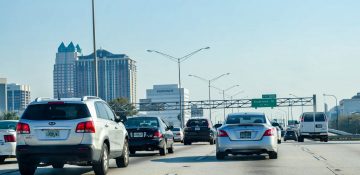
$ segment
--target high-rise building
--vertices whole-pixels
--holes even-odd
[[[7,87],[7,101],[8,111],[14,112],[21,113],[25,110],[27,106],[31,101],[30,90],[30,86],[28,85],[22,85],[16,84],[12,83],[14,84],[8,84]]]
[[[75,84],[74,79],[74,72],[75,62],[78,58],[78,57],[81,53],[81,49],[79,45],[74,46],[74,45],[71,41],[68,46],[65,46],[63,42],[62,42],[58,48],[58,52],[56,54],[56,60],[54,65],[53,76],[53,94],[56,99],[59,96],[63,98],[67,98],[74,97],[75,95],[74,88]]]
[[[124,54],[114,54],[105,50],[101,49],[97,50],[98,66],[99,93],[99,97],[104,100],[109,101],[121,97],[126,98],[132,103],[136,103],[136,62]],[[86,56],[79,56],[77,61],[75,63],[75,96],[79,97],[87,95],[95,95],[94,66],[94,53]]]
[[[154,84],[153,89],[147,89],[146,92],[146,99],[140,99],[140,103],[151,103],[162,102],[178,104],[179,100],[179,88],[177,84],[166,84],[164,85],[155,85]],[[146,112],[148,116],[149,115],[159,116],[170,124],[176,127],[182,127],[180,117],[180,110],[174,110],[154,111],[150,111],[150,110]],[[185,101],[189,101],[189,90],[184,88],[181,88],[181,100],[183,105]],[[188,110],[181,109],[183,110],[184,124],[190,118],[191,112]],[[144,105],[140,105],[140,110],[144,110],[146,111],[148,106]]]
[[[0,78],[0,115],[7,110],[7,79],[5,78]]]

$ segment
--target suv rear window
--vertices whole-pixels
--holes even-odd
[[[318,122],[322,122],[326,121],[326,117],[325,114],[321,113],[316,113],[315,116],[315,121]],[[307,113],[309,114],[304,114],[304,122],[314,122],[313,117],[313,113]]]
[[[205,119],[192,119],[188,120],[188,121],[186,125],[188,127],[200,126],[201,127],[208,127],[209,125],[207,120]]]
[[[35,120],[70,120],[84,118],[90,117],[90,114],[85,104],[70,104],[64,103],[66,104],[41,104],[29,105],[26,110],[22,116],[22,119]]]
[[[266,123],[266,120],[264,115],[231,115],[227,117],[226,124],[242,124],[259,123]]]

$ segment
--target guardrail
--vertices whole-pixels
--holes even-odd
[[[328,136],[328,139],[332,141],[351,141],[360,140],[360,135],[338,135],[336,136]]]
[[[329,129],[328,132],[331,133],[339,135],[353,135],[353,134],[343,131],[333,129]]]

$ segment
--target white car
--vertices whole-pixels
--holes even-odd
[[[172,131],[174,135],[174,141],[181,142],[183,142],[184,136],[183,131],[182,129],[178,127],[174,127],[172,130]]]
[[[6,158],[15,157],[16,153],[16,126],[18,122],[19,121],[13,120],[4,120],[0,121],[0,163],[4,163],[4,162]]]
[[[319,138],[321,142],[322,141],[327,142],[328,140],[328,126],[327,117],[325,113],[321,112],[315,112],[317,113],[311,112],[305,112],[307,113],[303,113],[301,117],[301,121],[299,131],[299,135],[298,140],[299,142],[303,142],[305,137],[306,138],[310,138],[314,139],[315,138]]]
[[[115,159],[117,167],[126,167],[129,162],[128,134],[124,126],[106,102],[96,97],[82,97],[84,98],[37,99],[29,105],[23,114],[17,125],[17,140],[16,155],[18,162],[19,170],[22,175],[30,175],[34,174],[39,164],[46,165],[52,165],[53,168],[63,168],[65,164],[83,165],[92,166],[96,175],[106,175],[109,168],[109,159]]]
[[[276,128],[272,126],[268,118],[262,113],[248,112],[250,113],[239,113],[229,114],[226,119],[223,126],[218,129],[218,133],[216,145],[216,158],[220,160],[224,159],[228,154],[236,155],[239,154],[248,155],[257,154],[259,155],[264,153],[269,155],[269,159],[277,159],[278,155],[278,136]]]

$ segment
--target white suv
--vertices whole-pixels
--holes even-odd
[[[327,142],[328,140],[328,129],[327,116],[322,112],[315,112],[317,113],[311,112],[306,112],[302,114],[301,118],[301,122],[300,124],[298,142],[303,142],[305,137],[306,138],[310,138],[314,139],[315,138],[319,138],[321,142],[322,141]]]
[[[96,175],[105,175],[108,170],[110,158],[115,158],[118,167],[126,167],[129,162],[128,135],[126,130],[119,117],[116,116],[106,102],[96,97],[84,97],[80,98],[43,99],[38,98],[28,106],[18,123],[17,128],[17,144],[16,153],[20,174],[25,175],[34,174],[38,165],[51,165],[55,168],[63,168],[64,164],[87,165],[93,166],[93,169]]]

